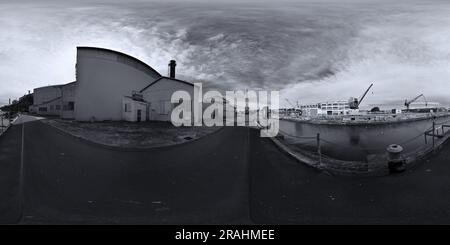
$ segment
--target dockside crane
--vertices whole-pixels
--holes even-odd
[[[291,101],[289,99],[285,98],[286,102],[292,106],[292,109],[296,114],[301,115],[302,113],[302,111],[300,109],[299,103],[297,100],[296,105],[295,107],[293,103],[291,103]],[[291,111],[291,109],[288,109],[288,111]]]
[[[369,92],[373,85],[373,82],[359,99],[357,98],[350,98],[349,103],[350,108],[353,109],[359,109],[359,106],[362,102],[366,96],[368,92]]]
[[[405,100],[404,106],[405,105],[408,111],[410,107],[410,104],[416,101],[420,98],[423,97],[425,102],[425,105],[427,108],[428,104],[428,103],[424,95],[425,94],[421,94],[412,99],[408,101],[409,100]]]
[[[296,106],[292,105],[294,104],[290,102],[290,99],[289,101],[286,97],[285,99],[288,103],[288,104],[292,106],[292,108],[294,108],[295,110]]]

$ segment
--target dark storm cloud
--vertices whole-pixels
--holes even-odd
[[[448,48],[450,19],[448,13],[450,4],[437,1],[426,5],[410,2],[406,4],[376,4],[342,0],[314,2],[304,1],[227,3],[215,1],[134,1],[124,3],[120,1],[90,1],[74,2],[46,1],[42,3],[0,4],[0,63],[0,83],[2,87],[0,103],[9,95],[19,96],[34,87],[50,84],[68,82],[74,80],[75,46],[97,46],[119,50],[141,59],[165,75],[168,61],[173,58],[177,60],[180,77],[192,81],[204,81],[206,87],[224,89],[280,89],[284,97],[305,102],[314,102],[327,99],[346,99],[350,96],[358,96],[370,82],[375,82],[374,96],[369,96],[368,101],[397,100],[419,93],[426,93],[430,97],[445,101],[449,94],[441,87],[449,87],[445,77],[450,74],[448,63],[450,52]]]

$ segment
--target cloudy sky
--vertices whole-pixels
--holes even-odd
[[[178,75],[189,81],[203,81],[207,87],[226,89],[255,89],[280,90],[283,97],[280,104],[285,105],[285,98],[302,103],[314,103],[326,100],[347,99],[351,96],[359,96],[370,83],[374,83],[373,91],[368,95],[366,104],[389,103],[400,103],[405,99],[423,93],[431,100],[450,105],[450,2],[433,0],[413,1],[352,1],[348,0],[296,1],[234,1],[230,3],[214,1],[142,1],[127,2],[102,0],[104,1],[41,1],[0,2],[0,104],[24,94],[35,87],[74,81],[76,46],[96,46],[117,50],[139,58],[163,74],[167,74],[167,64],[170,59],[177,59]]]

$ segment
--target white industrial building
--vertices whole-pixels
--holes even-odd
[[[138,59],[122,53],[106,49],[87,47],[77,47],[77,53],[76,74],[77,86],[75,96],[75,119],[79,121],[115,121],[123,119],[123,114],[122,101],[124,96],[132,96],[132,91],[138,91],[162,76],[159,73],[149,66]]]
[[[74,117],[75,103],[75,92],[77,84],[76,82],[71,82],[61,87],[61,107],[62,109],[60,113],[61,118],[68,119],[73,119]]]
[[[30,112],[33,112],[41,115],[60,116],[64,118],[72,118],[70,113],[66,112],[71,108],[63,106],[70,101],[73,106],[73,97],[75,82],[61,85],[54,85],[42,87],[34,89],[33,96],[33,105],[29,109]]]
[[[349,115],[357,113],[360,110],[357,110],[351,109],[348,101],[340,100],[339,101],[325,102],[316,104],[308,105],[303,105],[299,107],[302,111],[302,115],[311,117],[325,115]]]
[[[59,116],[61,111],[61,87],[64,85],[50,85],[52,86],[47,86],[34,89],[33,94],[33,105],[28,109],[32,112],[42,115]]]
[[[188,92],[193,101],[194,95],[194,89],[200,89],[192,84],[184,81],[173,78],[165,77],[161,77],[150,84],[141,90],[140,92],[142,95],[145,102],[146,100],[149,110],[149,114],[150,120],[163,121],[169,121],[170,119],[172,110],[174,106],[170,101],[171,97],[174,92],[178,90],[182,90]],[[191,103],[191,107],[193,107],[192,101],[186,103]]]
[[[169,65],[170,77],[161,76],[158,72],[143,62],[133,57],[123,53],[107,49],[91,47],[77,47],[76,74],[76,82],[61,85],[49,86],[34,89],[34,104],[30,107],[30,111],[42,115],[56,115],[68,119],[74,119],[78,121],[169,121],[172,110],[175,105],[170,102],[172,94],[176,91],[181,90],[188,92],[193,99],[195,86],[191,83],[184,81],[175,78],[175,61],[171,61]]]

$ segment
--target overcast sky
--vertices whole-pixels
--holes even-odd
[[[177,59],[177,74],[189,81],[205,81],[205,86],[223,89],[265,89],[280,90],[283,97],[281,104],[286,104],[284,98],[302,103],[314,103],[326,100],[347,99],[351,96],[360,96],[366,87],[373,82],[374,88],[367,98],[367,104],[388,103],[392,102],[400,104],[405,99],[424,92],[429,101],[450,102],[450,4],[445,1],[386,1],[381,2],[340,0],[271,2],[254,0],[246,3],[222,3],[211,1],[161,1],[157,2],[141,1],[128,2],[124,4],[119,1],[85,1],[74,3],[67,1],[21,1],[13,3],[0,2],[0,104],[7,102],[9,98],[16,98],[39,86],[65,83],[74,81],[76,46],[95,46],[114,49],[139,58],[163,74],[167,74],[167,64],[170,59]]]

